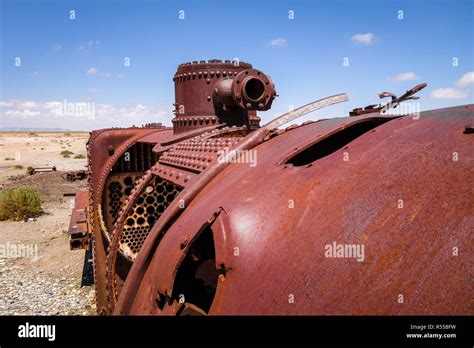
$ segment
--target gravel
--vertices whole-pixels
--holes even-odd
[[[7,260],[0,260],[0,315],[96,315],[95,296],[93,287],[89,286],[81,287],[81,278],[68,277],[68,265],[59,270],[65,275],[55,279],[53,275],[40,270],[35,274],[23,271],[21,267],[15,265]]]
[[[41,193],[42,205],[45,213],[26,222],[18,221],[0,221],[0,245],[14,244],[18,245],[37,246],[37,258],[0,256],[0,315],[96,315],[95,300],[95,294],[92,286],[93,278],[91,273],[90,252],[82,250],[69,251],[69,242],[67,234],[71,212],[70,199],[63,197],[63,193],[80,191],[86,189],[87,180],[68,182],[62,179],[63,172],[56,171],[21,177],[14,181],[7,181],[3,183],[5,187],[33,186],[38,188]]]

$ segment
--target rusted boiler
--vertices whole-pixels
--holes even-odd
[[[154,123],[143,127],[102,129],[92,132],[88,143],[89,191],[77,193],[69,231],[71,248],[92,249],[98,313],[134,315],[268,315],[457,314],[473,314],[472,281],[474,211],[472,181],[474,177],[473,104],[422,112],[418,115],[389,115],[384,112],[413,96],[427,84],[418,85],[400,97],[384,92],[379,97],[391,97],[390,103],[354,109],[348,117],[312,121],[283,128],[288,123],[309,112],[347,100],[345,93],[321,99],[291,111],[262,126],[258,111],[269,110],[277,94],[271,78],[247,63],[212,60],[181,64],[173,78],[175,85],[175,115],[172,129]]]

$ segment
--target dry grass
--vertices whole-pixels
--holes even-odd
[[[62,150],[60,154],[65,158],[68,158],[74,153],[68,150],[64,150],[63,152]]]
[[[14,220],[18,221],[37,216],[42,213],[40,193],[36,188],[26,187],[19,187],[15,188],[11,188],[0,190],[0,221],[9,220]]]

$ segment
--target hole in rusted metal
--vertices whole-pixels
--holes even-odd
[[[82,247],[82,241],[80,240],[71,240],[70,245],[72,250],[73,249],[81,249]]]
[[[166,303],[166,297],[163,295],[161,294],[160,293],[156,299],[156,301],[157,307],[161,310],[163,309]]]
[[[187,253],[177,272],[172,298],[178,301],[184,296],[185,302],[194,305],[206,313],[208,313],[214,299],[218,281],[218,272],[215,265],[215,250],[213,234],[210,226],[207,226],[189,248]]]
[[[245,83],[243,92],[247,99],[248,99],[252,101],[257,101],[261,99],[264,93],[265,89],[264,83],[263,83],[261,79],[257,78],[249,78]]]
[[[124,178],[124,182],[126,186],[127,185],[128,186],[133,184],[133,179],[129,176],[128,176]]]
[[[295,166],[302,166],[307,165],[317,160],[327,156],[342,148],[359,137],[380,125],[390,120],[388,117],[383,119],[369,120],[349,126],[321,140],[301,151],[285,162],[285,164],[292,164]]]

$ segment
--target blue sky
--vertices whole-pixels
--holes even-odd
[[[58,127],[81,130],[155,122],[171,123],[174,92],[172,77],[178,64],[193,60],[238,58],[271,75],[280,96],[274,101],[272,110],[260,114],[265,122],[289,109],[291,104],[295,107],[322,97],[342,92],[349,93],[350,101],[308,116],[299,121],[345,115],[353,108],[379,102],[377,93],[386,90],[400,94],[417,83],[428,82],[428,87],[420,93],[420,108],[424,110],[473,102],[474,62],[474,1],[421,1],[417,0],[399,1],[311,1],[307,0],[268,1],[144,0],[110,1],[49,1],[1,0],[1,58],[0,127]],[[75,116],[59,116],[51,111],[65,100],[69,102],[95,102],[96,116],[90,120]],[[130,57],[130,67],[123,66],[125,57]],[[70,10],[75,11],[75,20],[70,19]],[[349,61],[349,66],[342,66],[345,56]],[[21,58],[21,66],[15,66],[16,58]],[[289,11],[294,11],[294,19],[289,19]],[[403,19],[399,19],[399,10],[403,10]],[[184,19],[179,18],[180,11],[184,11]]]

